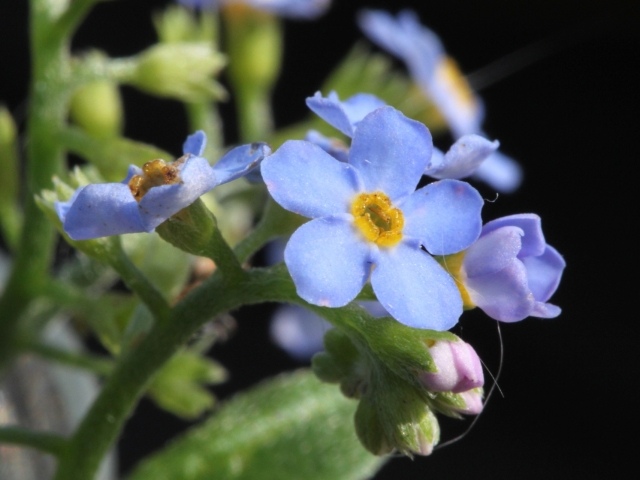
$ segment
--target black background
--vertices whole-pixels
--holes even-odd
[[[315,22],[286,22],[285,68],[274,97],[278,124],[285,124],[306,115],[304,98],[314,93],[331,67],[337,63],[361,35],[354,23],[355,11],[365,6],[397,10],[403,6],[415,8],[424,23],[437,32],[465,73],[474,72],[521,49],[541,54],[529,65],[512,72],[493,69],[494,80],[480,90],[487,111],[485,129],[489,135],[500,140],[503,151],[519,159],[525,169],[525,181],[518,193],[502,196],[484,208],[485,220],[512,213],[533,212],[541,215],[547,240],[564,254],[568,265],[561,286],[552,300],[563,308],[561,317],[551,320],[530,319],[501,327],[505,358],[499,385],[479,420],[463,440],[423,458],[391,460],[375,479],[407,478],[580,479],[621,478],[634,459],[638,427],[637,294],[637,180],[640,67],[640,7],[637,1],[542,0],[529,2],[503,0],[430,2],[393,2],[349,0],[336,3],[326,16]],[[240,312],[237,333],[213,354],[232,370],[230,381],[214,390],[223,398],[279,371],[299,366],[270,343],[265,316],[271,305]],[[116,56],[134,54],[155,40],[149,13],[169,1],[112,1],[97,6],[74,39],[74,49],[97,46]],[[23,122],[29,69],[26,29],[26,2],[1,1],[0,6],[0,99]],[[128,137],[155,143],[170,151],[179,151],[188,126],[178,103],[148,97],[125,88]],[[143,400],[119,442],[121,467],[125,472],[141,457],[162,446],[167,439],[186,425]],[[499,368],[500,342],[495,324],[480,313],[465,315],[456,331],[476,347],[492,373]],[[443,422],[443,441],[461,432],[469,423]],[[234,112],[227,106],[222,110],[231,125]],[[226,131],[230,142],[235,141],[233,127]]]

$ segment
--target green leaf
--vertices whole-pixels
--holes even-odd
[[[353,419],[356,403],[343,397],[335,386],[323,384],[306,369],[293,373],[283,374],[237,396],[206,422],[172,443],[163,451],[138,466],[127,480],[206,480],[227,480],[231,479],[276,480],[298,479],[313,480],[354,480],[371,477],[384,463],[386,457],[376,457],[367,452],[358,441],[354,432]]]

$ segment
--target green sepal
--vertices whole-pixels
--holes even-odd
[[[127,480],[172,480],[176,479],[187,480],[275,479],[282,480],[353,480],[371,478],[387,459],[373,456],[361,446],[354,433],[352,419],[356,404],[340,395],[334,387],[321,383],[309,371],[301,370],[296,372],[280,375],[238,395],[228,402],[211,418],[170,443],[168,447],[144,461],[133,471]]]
[[[220,364],[197,353],[190,350],[182,350],[172,357],[160,370],[153,380],[149,389],[148,394],[160,407],[184,419],[191,420],[198,418],[207,411],[212,409],[215,404],[215,395],[203,386],[223,383],[227,378],[227,372]]]
[[[201,199],[197,199],[194,203],[187,207],[168,219],[155,229],[162,239],[179,249],[194,255],[211,257],[211,244],[212,238],[217,230],[217,223],[215,218],[211,211],[207,209]]]
[[[209,10],[202,10],[196,14],[192,9],[186,8],[180,5],[170,5],[164,10],[153,15],[153,23],[160,42],[167,43],[194,42],[207,42],[211,44],[216,44],[218,39],[217,13],[213,9]]]

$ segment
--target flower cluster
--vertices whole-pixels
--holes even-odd
[[[147,395],[164,409],[191,421],[211,412],[215,393],[204,386],[225,381],[227,370],[210,358],[209,347],[230,337],[234,315],[247,305],[279,304],[271,326],[272,339],[308,368],[277,379],[229,402],[207,422],[130,475],[136,478],[186,478],[195,464],[201,477],[240,468],[246,477],[295,450],[296,462],[309,460],[308,452],[341,446],[335,455],[356,458],[371,472],[381,464],[372,454],[430,455],[440,440],[439,414],[455,418],[482,413],[486,401],[484,368],[477,350],[458,335],[465,311],[476,308],[498,322],[517,322],[529,317],[555,318],[562,310],[551,302],[566,268],[562,255],[545,240],[540,216],[529,212],[488,219],[481,187],[505,194],[515,190],[523,179],[520,165],[500,151],[502,143],[483,132],[485,108],[435,34],[419,23],[416,14],[403,10],[396,16],[377,10],[360,11],[356,22],[379,51],[354,49],[317,92],[307,92],[308,116],[290,125],[277,125],[272,92],[282,72],[283,18],[313,20],[329,10],[330,0],[179,0],[154,18],[159,42],[131,57],[116,59],[98,50],[80,56],[69,50],[75,26],[96,0],[69,2],[35,0],[33,27],[48,30],[33,36],[34,62],[33,113],[39,119],[28,132],[26,215],[18,216],[17,188],[2,190],[0,232],[17,254],[0,305],[10,320],[0,319],[0,361],[23,348],[93,370],[105,379],[99,396],[71,437],[58,439],[0,429],[4,437],[42,447],[60,459],[58,478],[91,478],[140,397]],[[176,160],[159,148],[124,137],[120,85],[182,103],[188,120],[188,135]],[[45,316],[63,317],[100,342],[108,358],[86,358],[39,344]],[[0,147],[3,172],[17,171],[15,131],[0,110]],[[80,255],[68,254],[53,268],[55,228]],[[228,130],[216,102],[233,101],[238,125]],[[74,172],[64,170],[63,153],[76,155]],[[406,105],[415,101],[422,110],[419,116]],[[283,477],[274,465],[264,476]],[[385,51],[406,65],[397,69]],[[278,419],[263,433],[266,417]],[[230,130],[240,139],[229,142]]]

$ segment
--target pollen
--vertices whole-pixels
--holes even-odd
[[[362,193],[356,196],[352,203],[351,212],[354,217],[354,222],[365,238],[369,241],[373,242],[382,247],[390,247],[399,243],[402,238],[402,232],[404,224],[404,217],[401,210],[393,206],[388,196],[380,192]]]
[[[145,163],[142,167],[142,174],[133,176],[129,181],[128,186],[135,200],[139,202],[146,193],[152,188],[157,186],[174,184],[180,182],[178,166],[187,158],[182,157],[175,162],[168,163],[161,159],[156,159]]]

